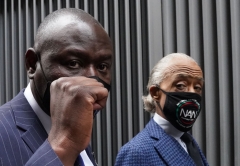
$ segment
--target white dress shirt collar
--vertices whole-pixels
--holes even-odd
[[[169,135],[170,135],[175,138],[179,138],[185,133],[183,132],[182,132],[177,129],[168,121],[159,115],[160,114],[155,113],[155,114],[153,118],[156,123]]]
[[[24,92],[24,94],[26,98],[33,110],[36,114],[44,127],[44,128],[48,134],[49,134],[51,127],[51,120],[50,116],[47,115],[40,107],[36,101],[33,95],[31,89],[30,84],[30,82]]]
[[[186,145],[180,138],[184,133],[185,132],[182,132],[177,129],[168,121],[159,115],[160,114],[155,113],[153,119],[166,133],[176,139],[178,143],[182,146],[184,150],[188,153]]]

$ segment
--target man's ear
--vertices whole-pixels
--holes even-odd
[[[29,79],[33,79],[36,69],[37,65],[37,61],[38,61],[37,55],[34,49],[33,48],[29,48],[25,54],[25,64],[27,72]]]
[[[159,101],[161,97],[161,92],[158,87],[157,87],[154,85],[150,87],[149,90],[149,91],[151,95],[154,100],[159,102]]]

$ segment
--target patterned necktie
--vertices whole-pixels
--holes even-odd
[[[194,161],[196,165],[197,166],[202,166],[203,164],[202,165],[202,160],[198,149],[193,142],[192,138],[186,133],[185,132],[181,138],[185,143],[187,147],[188,152],[190,156]]]

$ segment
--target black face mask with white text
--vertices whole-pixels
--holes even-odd
[[[198,116],[201,110],[201,104],[200,106],[201,101],[201,97],[200,95],[196,93],[186,92],[166,92],[159,88],[166,96],[166,99],[165,104],[163,110],[159,103],[158,101],[157,104],[164,114],[169,122],[176,128],[181,131],[185,132],[189,131],[192,127]]]

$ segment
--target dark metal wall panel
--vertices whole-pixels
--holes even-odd
[[[205,91],[205,101],[206,127],[206,155],[209,161],[213,165],[220,165],[220,144],[219,146],[220,138],[219,107],[218,98],[219,94],[218,81],[218,66],[217,59],[218,61],[217,33],[216,28],[217,30],[216,21],[216,7],[214,1],[202,1],[203,19],[203,37],[204,53],[204,57]]]
[[[149,37],[148,42],[149,48],[148,57],[147,57],[149,61],[149,71],[151,70],[159,59],[163,57],[163,37],[162,18],[162,5],[161,1],[157,0],[151,0],[153,1],[148,1],[148,8],[152,10],[148,10],[148,33]]]
[[[202,68],[204,70],[203,65],[204,67],[203,50],[203,37],[202,18],[202,14],[201,1],[190,1],[188,2],[189,8],[188,7],[189,15],[189,39],[190,43],[189,44],[191,58],[192,56],[199,64]],[[205,125],[201,125],[205,123],[205,113],[203,110],[194,126],[193,134],[194,134],[197,141],[200,145],[205,145],[206,141],[205,137],[206,129]],[[202,150],[206,153],[206,149],[205,146],[202,146]],[[202,109],[205,110],[204,103],[205,105],[204,101],[202,102],[203,106]]]
[[[240,50],[239,44],[240,42],[240,29],[239,31],[240,23],[240,11],[239,9],[240,5],[240,1],[238,0],[232,0],[230,1],[231,29],[231,43],[232,45],[230,47],[232,51],[232,64],[231,68],[232,74],[232,78],[231,85],[233,89],[232,99],[233,111],[229,110],[234,113],[233,114],[233,120],[230,121],[233,122],[233,128],[234,132],[233,133],[234,137],[231,140],[233,144],[234,152],[234,165],[240,165],[240,158],[239,160],[240,152],[240,128],[239,130],[240,124],[240,119],[239,121],[240,113],[239,109],[240,107],[240,56],[239,54]]]
[[[176,30],[176,14],[175,5],[175,1],[169,0],[163,0],[162,3],[162,17],[163,37],[163,50],[164,48],[163,56],[173,52],[176,52],[177,45]]]
[[[95,17],[103,26],[109,34],[113,42],[115,53],[114,67],[111,92],[108,99],[106,109],[100,113],[95,119],[91,144],[99,165],[113,165],[119,148],[138,133],[150,119],[151,115],[143,111],[141,96],[146,93],[146,87],[150,71],[159,59],[167,54],[174,52],[182,52],[190,55],[198,62],[204,71],[205,79],[204,99],[202,112],[195,125],[192,132],[207,157],[210,165],[240,165],[240,119],[240,58],[239,54],[240,32],[240,4],[239,0],[205,0],[199,1],[185,0],[92,0],[1,0],[0,5],[0,105],[9,100],[28,84],[28,79],[25,73],[24,56],[26,50],[33,45],[34,38],[37,28],[46,15],[58,9],[71,7],[83,9]]]
[[[232,72],[231,68],[232,64],[231,47],[231,38],[230,9],[230,5],[229,1],[225,0],[216,1],[217,24],[218,48],[218,63],[219,91],[219,98],[218,96],[219,104],[220,136],[221,147],[220,148],[221,153],[220,156],[220,161],[221,165],[234,165],[234,161],[232,157],[234,154],[234,148],[232,138],[234,138],[233,129],[233,123],[229,123],[233,118],[233,113],[229,113],[229,110],[233,110],[232,96],[233,92],[232,85],[231,86],[232,78]]]

